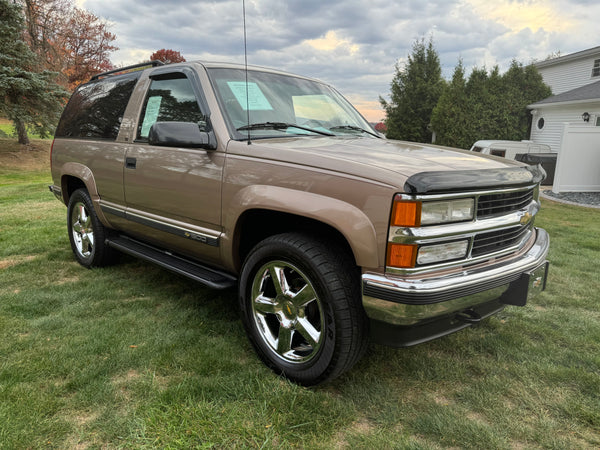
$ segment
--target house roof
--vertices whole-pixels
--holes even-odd
[[[538,62],[534,63],[534,66],[538,68],[538,69],[554,65],[560,64],[579,59],[597,55],[600,56],[600,46],[599,46],[581,51],[567,55]]]
[[[600,81],[597,81],[557,95],[552,96],[528,106],[528,108],[534,108],[556,104],[569,104],[586,103],[594,101],[600,101]]]

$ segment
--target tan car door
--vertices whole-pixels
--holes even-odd
[[[192,82],[185,73],[175,72],[152,77],[138,124],[137,139],[127,148],[124,172],[124,186],[127,209],[126,216],[132,223],[130,227],[143,238],[203,259],[219,259],[219,238],[221,230],[221,183],[224,160],[223,152],[193,148],[182,148],[150,145],[147,138],[151,126],[155,123],[172,121],[197,123],[201,130],[206,127],[205,116],[199,105]]]

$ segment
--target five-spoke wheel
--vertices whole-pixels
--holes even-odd
[[[91,217],[85,205],[81,202],[76,202],[72,210],[70,218],[73,240],[75,244],[75,250],[82,258],[88,258],[92,253],[94,246],[94,232],[91,221]]]
[[[104,227],[95,213],[92,201],[86,189],[81,188],[74,191],[69,198],[67,217],[67,223],[70,241],[73,252],[79,263],[86,267],[97,267],[111,264],[117,256],[117,252],[104,243],[109,231]]]
[[[245,260],[240,278],[240,306],[244,323],[250,339],[259,355],[271,369],[301,384],[312,385],[334,378],[352,367],[364,352],[367,342],[367,321],[360,302],[360,273],[352,262],[352,254],[323,240],[299,233],[287,233],[269,237],[255,246]]]
[[[306,362],[317,355],[323,340],[323,327],[324,317],[321,302],[310,281],[301,271],[291,264],[283,261],[274,261],[266,264],[257,271],[252,282],[251,296],[253,317],[261,337],[271,350],[283,360],[291,363]]]

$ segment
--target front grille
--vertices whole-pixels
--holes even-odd
[[[530,230],[532,226],[525,225],[489,232],[477,234],[474,239],[471,255],[474,257],[490,253],[494,253],[514,246],[520,243]]]
[[[502,193],[483,195],[478,198],[477,207],[477,218],[483,218],[517,211],[527,206],[533,199],[533,189],[507,193]]]

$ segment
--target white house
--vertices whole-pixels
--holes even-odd
[[[600,191],[600,46],[586,50],[534,64],[555,95],[527,106],[531,109],[532,121],[530,139],[535,142],[549,145],[553,151],[558,153],[557,165],[553,188],[553,192],[580,191]]]
[[[574,125],[591,126],[600,126],[600,78],[597,81],[550,97],[528,106],[531,110],[532,120],[530,139],[537,143],[548,144],[556,153],[561,150],[564,124],[569,123]]]
[[[542,76],[545,83],[551,87],[554,95],[556,95],[600,80],[600,46],[560,57],[538,62],[534,64],[538,71]]]
[[[546,84],[550,86],[554,96],[540,101],[529,106],[532,115],[531,140],[548,145],[556,152],[560,151],[564,123],[569,123],[581,125],[600,126],[600,46],[565,56],[540,62],[534,64]]]

